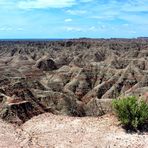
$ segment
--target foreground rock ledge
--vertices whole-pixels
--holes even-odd
[[[57,148],[100,148],[108,147],[113,148],[135,148],[139,147],[146,148],[148,144],[148,135],[146,134],[141,135],[135,134],[129,134],[124,131],[119,125],[119,123],[116,118],[112,115],[106,115],[98,118],[90,117],[79,118],[79,117],[58,116],[48,113],[34,117],[19,127],[11,124],[6,123],[0,119],[0,147],[13,148],[38,148],[42,147]]]

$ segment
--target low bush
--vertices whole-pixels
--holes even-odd
[[[137,97],[132,96],[128,96],[128,97],[118,99],[114,100],[113,99],[112,105],[113,103],[113,108],[118,118],[126,129],[135,130],[141,129],[148,121],[148,104],[143,100],[135,98]]]

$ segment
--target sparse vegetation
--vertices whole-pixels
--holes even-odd
[[[113,107],[117,116],[123,125],[126,129],[137,130],[142,128],[148,121],[148,104],[144,101],[135,97],[136,96],[129,96],[127,97],[115,100],[113,100]]]

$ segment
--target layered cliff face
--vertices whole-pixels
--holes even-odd
[[[97,40],[85,39],[79,40],[49,41],[20,41],[14,42],[10,41],[0,42],[0,117],[10,122],[22,123],[35,116],[47,112],[51,112],[55,114],[60,114],[74,116],[96,116],[101,115],[111,110],[110,104],[112,99],[119,97],[122,95],[129,95],[133,94],[148,99],[147,93],[148,91],[148,40],[144,39],[132,39],[134,40],[123,39]]]

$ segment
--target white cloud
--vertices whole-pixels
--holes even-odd
[[[63,20],[66,22],[72,22],[72,19],[70,18]]]
[[[28,1],[22,0],[24,1],[20,1],[18,4],[18,7],[22,9],[35,9],[50,8],[61,8],[68,7],[72,6],[76,4],[76,1],[74,0],[32,0]]]
[[[98,28],[94,26],[89,27],[87,26],[80,27],[76,26],[68,26],[64,28],[66,31],[70,32],[74,31],[75,32],[83,32],[87,33],[89,31],[90,32],[99,30],[98,29]]]
[[[100,16],[92,16],[90,17],[96,19],[101,20],[112,20],[116,18],[116,16],[109,15],[105,15],[101,14]]]
[[[138,33],[136,31],[131,31],[130,33],[134,34]]]
[[[4,2],[6,1],[2,0],[0,1],[0,5],[2,5],[6,3]]]
[[[105,7],[105,9],[102,8],[102,10],[97,10],[94,16],[94,14],[90,17],[92,18],[102,20],[112,20],[116,18],[121,14],[120,10],[114,10],[110,8],[111,9],[107,11]]]
[[[67,10],[66,12],[72,15],[79,15],[84,14],[88,11],[84,10]]]
[[[119,17],[119,18],[127,21],[133,24],[137,24],[148,25],[148,19],[146,19],[146,16],[142,15],[126,14],[121,14]]]
[[[79,2],[84,2],[85,3],[94,1],[92,0],[82,0]]]
[[[10,31],[14,29],[11,27],[2,27],[1,26],[0,31]]]
[[[6,28],[2,27],[1,26],[0,31],[5,31],[5,29]]]
[[[99,29],[103,30],[107,28],[106,27],[105,25],[101,25],[100,27],[99,25]]]
[[[24,29],[22,28],[17,28],[18,31],[22,31]]]
[[[130,24],[126,23],[124,24],[123,25],[123,26],[128,27],[130,26],[128,25]]]
[[[139,0],[133,1],[129,0],[128,2],[123,5],[122,6],[122,10],[126,12],[135,12],[148,11],[148,0]]]
[[[78,32],[83,31],[83,29],[79,27],[65,27],[66,31],[77,31]]]
[[[93,26],[88,29],[91,31],[95,31],[97,29],[95,28],[97,27]]]

